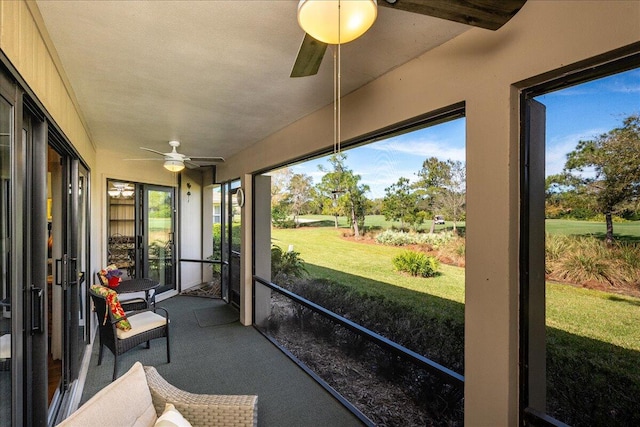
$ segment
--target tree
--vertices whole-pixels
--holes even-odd
[[[322,198],[323,213],[333,215],[335,220],[335,227],[338,228],[338,218],[341,214],[347,216],[351,227],[356,237],[360,237],[360,230],[363,226],[365,216],[369,203],[365,195],[369,191],[369,187],[360,183],[361,177],[345,166],[346,156],[344,153],[336,153],[329,157],[330,169],[325,168],[322,164],[318,169],[324,173],[320,183],[316,186],[318,197]]]
[[[636,114],[623,119],[623,127],[616,128],[591,140],[579,141],[575,149],[567,155],[563,179],[558,184],[567,188],[583,198],[592,201],[598,212],[604,214],[606,225],[606,242],[610,244],[613,240],[613,223],[612,216],[624,210],[637,205],[640,194],[640,115]]]
[[[313,198],[313,181],[310,176],[303,174],[293,174],[290,179],[287,187],[288,193],[287,198],[294,221],[297,225],[299,216],[305,208],[305,207]]]
[[[328,160],[331,165],[331,169],[327,169],[323,165],[319,165],[318,169],[324,173],[320,183],[316,187],[316,194],[319,199],[319,205],[322,206],[322,213],[326,215],[332,215],[334,218],[334,227],[338,229],[338,218],[343,212],[343,204],[339,203],[339,199],[343,196],[346,185],[343,181],[344,160],[346,159],[346,155],[342,154],[333,154]]]
[[[466,194],[466,168],[464,162],[451,160],[441,161],[434,157],[430,157],[423,162],[423,167],[418,173],[419,180],[413,185],[425,196],[429,208],[433,214],[442,211],[451,217],[455,228],[457,220],[464,215],[464,210]],[[430,232],[433,232],[435,228],[435,219],[432,223]]]
[[[354,174],[351,170],[344,170],[347,187],[345,197],[341,200],[346,206],[346,210],[349,215],[349,223],[355,237],[360,237],[360,230],[364,228],[364,224],[366,213],[370,205],[370,203],[365,194],[370,191],[369,186],[359,183],[361,176]]]
[[[278,205],[286,196],[286,190],[293,175],[293,171],[288,166],[270,173],[271,179],[271,203],[272,207]]]
[[[396,182],[389,187],[385,188],[385,194],[381,211],[386,220],[391,220],[400,221],[403,230],[405,222],[411,224],[414,229],[424,220],[424,213],[418,208],[418,204],[420,197],[411,185],[409,179],[402,177]]]
[[[446,160],[449,167],[449,176],[444,186],[440,192],[436,202],[442,213],[451,218],[453,225],[453,230],[456,231],[456,222],[464,215],[466,202],[466,167],[465,163],[458,161]]]

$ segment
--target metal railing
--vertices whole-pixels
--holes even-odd
[[[191,262],[207,264],[213,264],[228,265],[227,261],[216,260],[202,259],[186,259],[182,258],[178,261],[181,262]]]
[[[300,304],[326,318],[331,320],[380,347],[391,352],[399,357],[416,365],[435,375],[445,382],[452,385],[457,388],[463,389],[464,383],[464,376],[457,373],[395,342],[325,308],[262,278],[254,275],[254,296],[255,294],[255,281],[266,287]]]

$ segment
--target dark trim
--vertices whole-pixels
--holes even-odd
[[[526,99],[525,93],[521,92],[519,101],[520,113],[520,187],[520,205],[519,232],[520,236],[519,249],[519,286],[520,290],[519,299],[520,308],[519,313],[519,399],[520,424],[524,423],[524,411],[529,403],[528,386],[529,371],[528,366],[529,342],[529,279],[529,209],[529,170],[528,166],[529,160],[529,121],[527,116]]]
[[[557,90],[562,89],[640,67],[640,42],[636,42],[618,49],[548,72],[523,80],[513,85],[527,98],[531,98]]]
[[[191,262],[209,264],[229,264],[220,260],[210,260],[192,259],[180,259],[177,261],[182,262]]]
[[[257,276],[253,276],[255,282],[257,282],[281,294],[342,326],[386,350],[388,350],[397,355],[434,374],[446,382],[456,387],[464,388],[464,376],[457,373],[439,364],[380,335],[362,326],[323,307],[276,285]]]
[[[525,424],[529,425],[545,427],[568,427],[570,426],[546,414],[531,408],[526,408],[524,411]]]

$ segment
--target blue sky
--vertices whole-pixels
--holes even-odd
[[[590,139],[621,125],[624,118],[632,114],[640,114],[640,68],[547,94],[535,98],[547,107],[546,142],[546,175],[560,172],[563,168],[567,153],[573,150],[579,140]],[[465,160],[465,118],[456,120],[346,151],[348,167],[363,178],[361,182],[370,186],[371,190],[367,197],[373,198],[384,197],[384,188],[398,181],[399,176],[413,181],[426,158],[434,156],[442,160]],[[314,183],[318,183],[322,175],[317,165],[329,166],[325,157],[294,166],[293,173],[303,173],[313,177]]]

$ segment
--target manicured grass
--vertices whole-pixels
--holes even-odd
[[[272,229],[273,242],[286,250],[290,244],[301,254],[312,277],[331,279],[353,287],[360,292],[384,296],[397,300],[401,299],[422,311],[443,308],[450,312],[451,306],[445,300],[464,304],[464,268],[441,265],[441,275],[434,278],[417,278],[394,271],[391,261],[393,257],[405,249],[374,244],[356,242],[342,238],[343,230],[336,230],[331,227],[305,227],[297,229]],[[631,350],[640,351],[640,299],[556,284],[547,284],[547,326],[578,336],[606,342]],[[450,314],[458,318],[462,313]]]
[[[394,227],[399,228],[401,223],[397,221],[387,221],[383,215],[367,215],[365,218],[365,229],[386,229]],[[302,221],[315,221],[312,223],[306,223],[307,226],[322,226],[333,227],[334,223],[334,217],[326,215],[303,215],[299,217]],[[342,228],[349,228],[347,218],[342,216],[338,218],[338,225]],[[453,222],[448,221],[443,225],[436,225],[436,230],[448,229],[452,228]],[[423,224],[418,228],[421,230],[429,230],[431,225],[430,221]],[[463,222],[457,222],[456,227],[464,227],[465,223]]]
[[[606,233],[606,227],[604,222],[582,221],[569,220],[547,219],[545,222],[546,228],[546,232],[552,234],[577,235],[591,235],[602,239]],[[613,223],[614,236],[618,239],[623,240],[640,241],[640,221]]]
[[[557,329],[582,337],[607,342],[626,349],[640,351],[640,299],[598,291],[572,287],[567,285],[548,283],[546,287],[547,291],[547,305],[546,310],[547,326]]]
[[[305,227],[298,229],[273,229],[272,234],[272,242],[285,250],[292,244],[295,251],[299,252],[307,265],[307,269],[312,277],[331,279],[352,287],[361,292],[376,295],[381,295],[396,300],[402,300],[420,310],[443,309],[449,310],[451,305],[448,301],[464,304],[464,268],[441,265],[441,275],[433,278],[418,278],[399,273],[393,269],[392,258],[406,249],[373,244],[361,243],[343,239],[340,235],[345,231],[327,227]],[[453,315],[463,321],[463,312]]]

